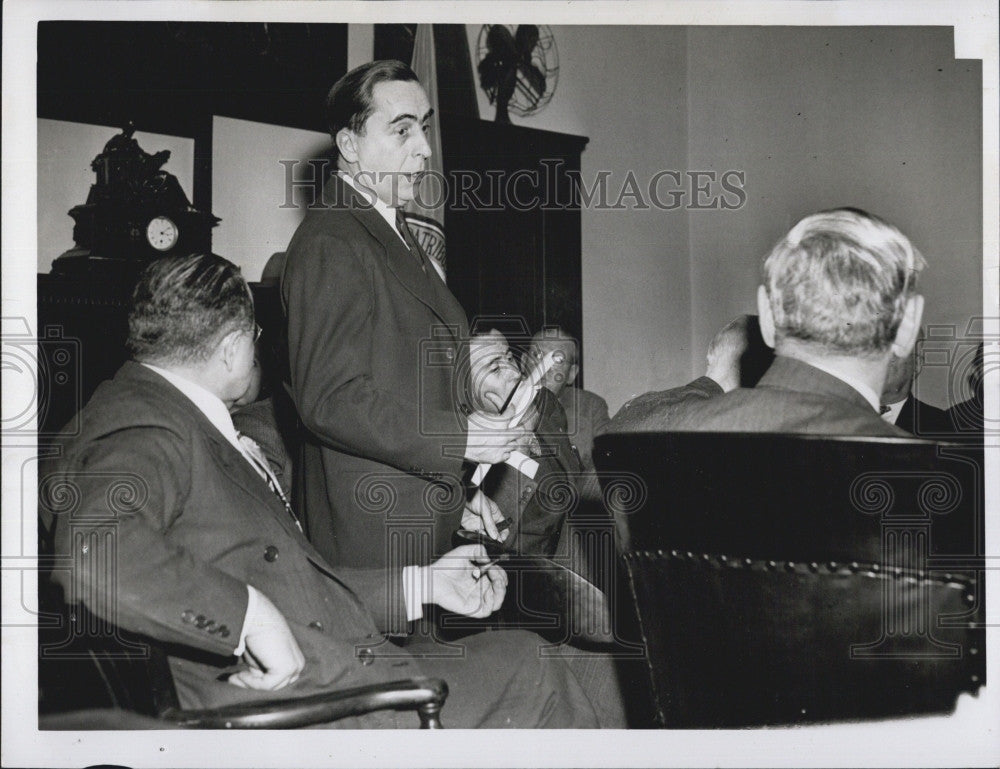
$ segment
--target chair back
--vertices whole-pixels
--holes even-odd
[[[615,479],[627,479],[631,546],[624,556],[625,573],[648,656],[648,666],[658,722],[666,727],[727,727],[881,717],[952,709],[959,691],[975,691],[986,679],[979,521],[982,512],[975,464],[933,442],[901,439],[858,439],[761,434],[675,433],[600,436],[594,454],[611,508],[616,507]]]
[[[66,605],[63,600],[62,589],[43,576],[38,587],[42,621],[39,627],[39,716],[51,720],[60,714],[105,711],[158,718],[180,706],[164,650],[157,645],[108,623],[78,604]]]

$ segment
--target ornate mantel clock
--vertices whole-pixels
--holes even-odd
[[[76,245],[53,262],[53,273],[86,271],[93,272],[112,265],[128,273],[157,257],[211,251],[211,230],[220,220],[210,213],[197,210],[190,203],[175,176],[161,169],[171,155],[167,149],[151,155],[142,150],[133,136],[134,126],[130,123],[122,133],[112,137],[91,164],[96,176],[85,204],[78,205],[69,211],[75,222],[73,236]]]

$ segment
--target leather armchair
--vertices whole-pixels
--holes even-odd
[[[61,602],[61,590],[46,579],[40,585],[41,624],[39,630],[39,728],[44,730],[201,728],[206,729],[287,729],[313,726],[381,710],[415,710],[422,728],[441,728],[440,712],[449,692],[447,685],[442,679],[419,677],[295,698],[269,699],[211,709],[185,710],[180,707],[165,650],[150,640],[111,627],[108,633],[108,626],[79,606],[67,607]]]
[[[602,436],[594,454],[603,478],[628,474],[642,482],[628,515],[633,546],[623,557],[628,588],[647,653],[647,667],[658,724],[663,727],[710,728],[881,718],[907,714],[952,711],[959,692],[975,692],[985,681],[985,640],[982,543],[981,467],[954,448],[919,440],[818,438],[802,436],[676,433]]]

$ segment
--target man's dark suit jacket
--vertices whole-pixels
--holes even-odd
[[[566,416],[556,396],[542,386],[533,402],[539,411],[539,419],[534,431],[538,446],[537,454],[532,457],[539,465],[533,479],[505,463],[492,466],[483,482],[482,489],[512,521],[509,536],[504,545],[505,550],[518,553],[550,556],[554,554],[566,518],[574,512],[573,503],[579,500],[584,480],[583,466],[579,456],[569,441]]]
[[[585,468],[594,470],[592,455],[594,438],[606,430],[610,418],[607,403],[602,397],[590,391],[574,386],[565,386],[559,394],[559,401],[566,415],[566,433],[579,454]]]
[[[331,563],[359,566],[386,565],[390,525],[404,538],[416,530],[434,532],[434,550],[439,553],[449,550],[452,533],[460,526],[464,496],[460,488],[467,424],[456,404],[468,330],[465,312],[430,264],[425,271],[380,213],[335,175],[324,189],[324,208],[308,211],[289,244],[280,288],[287,313],[291,390],[300,418],[309,432],[300,473],[303,509],[311,542]],[[426,563],[432,548],[413,555]]]
[[[666,431],[670,429],[677,414],[699,401],[723,395],[723,389],[713,380],[705,375],[686,385],[662,391],[645,393],[626,402],[602,432]]]
[[[40,515],[54,526],[55,551],[74,567],[53,572],[69,600],[78,600],[122,628],[169,645],[170,663],[182,707],[197,708],[250,700],[297,696],[425,674],[445,677],[452,691],[443,715],[452,726],[594,726],[594,717],[587,698],[559,660],[540,660],[537,637],[522,632],[488,633],[464,639],[464,657],[419,660],[384,639],[382,632],[406,629],[400,572],[395,570],[334,568],[307,542],[282,504],[248,462],[180,391],[152,370],[127,362],[113,380],[103,383],[80,415],[80,434],[66,437],[63,456],[40,476]],[[248,602],[248,583],[268,597],[284,616],[307,661],[299,681],[275,693],[244,690],[219,679],[238,667],[234,656]],[[414,726],[415,718],[377,713],[337,723],[349,727]]]
[[[692,403],[677,413],[671,422],[670,429],[677,430],[773,432],[840,435],[913,437],[904,431],[884,421],[860,393],[838,378],[796,359],[779,356],[753,389],[738,389],[713,398]],[[638,431],[661,430],[655,417],[634,427]]]
[[[938,408],[919,400],[910,392],[895,421],[896,426],[919,437],[926,437],[930,439],[949,440],[954,430],[951,419],[946,411]]]

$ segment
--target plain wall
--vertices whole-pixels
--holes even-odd
[[[950,28],[750,28],[696,27],[688,32],[688,80],[692,96],[688,118],[689,160],[692,169],[742,169],[746,174],[747,205],[736,211],[690,212],[690,229],[693,319],[692,365],[696,371],[711,337],[732,315],[755,310],[754,293],[762,257],[799,217],[820,209],[849,205],[874,212],[898,226],[928,259],[920,288],[926,299],[924,325],[957,327],[963,335],[971,318],[982,314],[982,205],[981,62],[954,59]],[[937,405],[950,405],[946,368],[927,365],[919,381],[918,396]]]
[[[259,280],[266,264],[274,253],[284,251],[313,197],[314,192],[306,187],[288,184],[290,173],[297,180],[311,180],[319,170],[307,162],[311,159],[321,160],[329,153],[330,141],[328,134],[215,116],[213,123],[213,149],[212,172],[213,213],[223,219],[213,232],[213,251],[240,266],[245,277],[253,281]],[[294,161],[292,168],[280,161]],[[330,164],[325,173],[333,172]]]
[[[629,168],[646,180],[657,169],[745,173],[746,204],[737,210],[639,211],[583,211],[583,316],[588,388],[605,396],[613,412],[633,393],[679,385],[703,372],[705,351],[712,335],[734,315],[754,311],[760,261],[777,239],[803,214],[840,204],[865,208],[897,224],[926,256],[929,266],[920,287],[926,298],[927,360],[915,391],[924,400],[945,407],[956,399],[956,370],[942,363],[960,359],[966,346],[938,341],[953,333],[959,340],[982,311],[982,62],[954,59],[951,27],[607,27],[553,26],[560,62],[559,83],[551,102],[537,116],[511,118],[515,124],[589,136],[583,158],[584,178],[600,169],[612,170],[616,179]],[[483,90],[477,89],[481,118],[492,119],[495,113]],[[468,40],[475,60],[481,25],[467,25]]]

